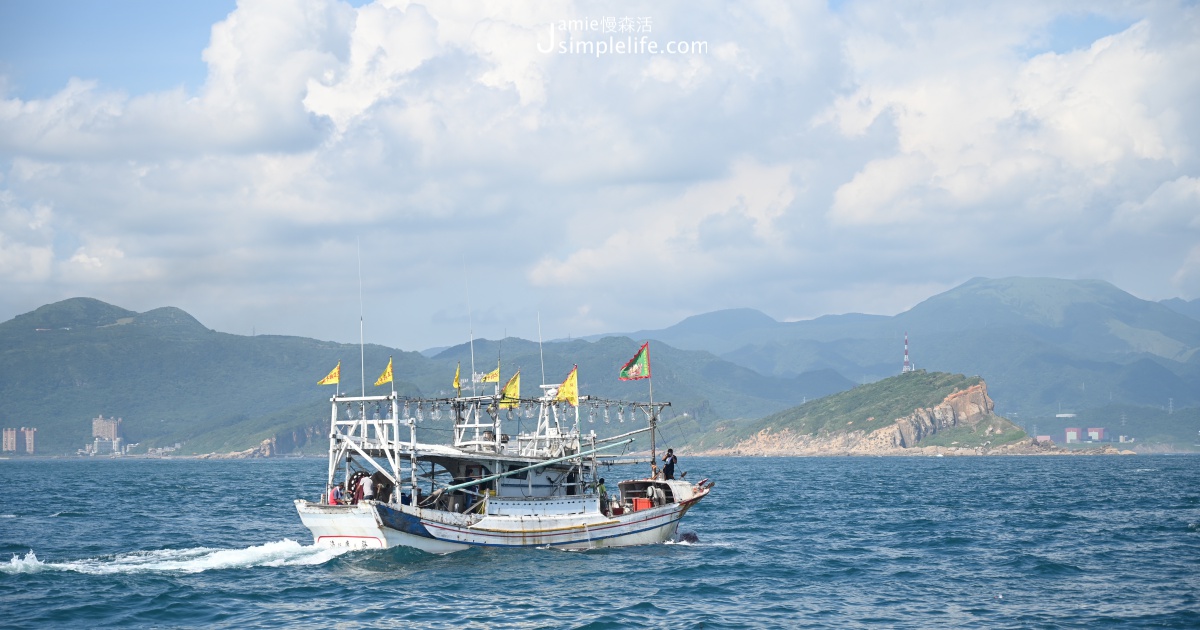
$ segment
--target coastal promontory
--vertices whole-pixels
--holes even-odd
[[[995,404],[988,394],[986,382],[981,377],[915,370],[800,405],[746,424],[722,423],[696,445],[707,454],[753,456],[1052,454],[1072,452],[1034,441],[1022,428],[994,413]],[[1092,452],[1118,452],[1110,447]]]

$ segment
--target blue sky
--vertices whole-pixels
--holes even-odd
[[[101,2],[46,0],[35,2],[0,2],[0,63],[9,85],[9,94],[27,99],[48,97],[59,91],[71,77],[94,79],[111,88],[136,94],[173,89],[181,86],[194,91],[203,84],[208,70],[199,53],[208,45],[212,24],[223,19],[236,8],[236,1],[163,2],[151,0],[120,0]]]
[[[535,336],[539,313],[546,338],[666,326],[689,315],[721,308],[754,307],[782,320],[845,312],[894,314],[972,277],[1017,275],[1104,279],[1145,299],[1200,297],[1200,130],[1193,114],[1200,99],[1200,15],[1192,4],[1167,2],[1075,3],[714,2],[445,4],[248,0],[236,2],[0,2],[0,315],[1,320],[66,297],[91,296],[135,310],[178,305],[215,329],[356,341],[360,254],[369,340],[410,349],[458,343],[468,336],[468,295],[476,336]],[[581,18],[610,18],[611,33],[557,31],[588,52],[538,51],[557,24]],[[644,43],[692,45],[683,54],[645,54]],[[596,51],[620,41],[643,46],[642,52]]]

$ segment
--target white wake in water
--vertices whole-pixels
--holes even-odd
[[[38,559],[32,550],[22,557],[15,554],[7,564],[0,564],[0,573],[32,573],[44,571],[67,571],[96,575],[155,572],[178,573],[196,573],[219,569],[319,565],[350,550],[301,545],[289,538],[279,541],[241,549],[216,549],[203,547],[178,550],[139,551],[98,558],[59,562],[44,562]]]

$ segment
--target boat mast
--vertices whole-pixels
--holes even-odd
[[[544,358],[542,334],[540,319],[540,310],[537,317],[539,344],[539,356],[541,365],[542,377],[541,384],[546,385],[546,379],[544,363]]]
[[[652,379],[651,377],[650,389],[650,415],[651,458],[652,468],[652,477],[657,477],[656,435],[657,413],[657,409],[653,403],[652,384]]]
[[[652,370],[650,370],[647,379],[649,387],[650,417],[649,423],[650,427],[651,455],[652,472],[651,477],[652,479],[657,477],[656,435],[657,411],[653,401]],[[647,344],[647,355],[646,359],[648,368],[650,366],[649,349]]]

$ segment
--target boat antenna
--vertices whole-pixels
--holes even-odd
[[[500,372],[501,364],[502,346],[504,338],[507,336],[507,331],[505,327],[501,340],[498,342],[497,355],[497,379],[495,387],[495,392],[498,396],[501,391],[501,385]]]
[[[546,384],[546,380],[544,362],[544,354],[542,346],[542,335],[540,319],[540,311],[538,311],[537,322],[538,320],[539,353],[542,375],[542,384]]]
[[[471,366],[471,387],[473,396],[477,396],[476,385],[475,360],[473,341],[473,319],[471,307],[469,285],[469,278],[466,274],[465,265],[464,268],[464,276],[466,287],[468,315],[469,319],[470,350]]]
[[[360,311],[360,376],[362,388],[362,395],[365,396],[365,356],[364,337],[362,284],[361,261],[361,237],[356,237],[356,245],[358,264],[358,276]]]

